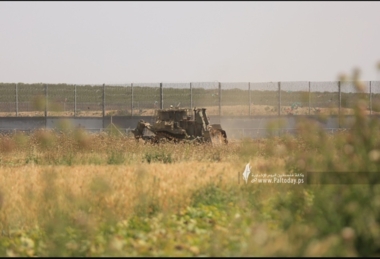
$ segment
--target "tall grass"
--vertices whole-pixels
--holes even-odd
[[[0,255],[15,256],[380,256],[380,189],[379,185],[380,155],[379,123],[377,119],[366,116],[362,103],[359,99],[355,109],[356,121],[349,131],[332,135],[325,132],[320,126],[309,121],[301,121],[298,125],[298,135],[255,140],[247,139],[224,146],[178,144],[146,145],[116,134],[88,134],[79,130],[63,133],[47,131],[38,131],[30,135],[17,134],[0,137]],[[253,174],[304,173],[307,177],[308,184],[258,184],[246,183],[240,178],[245,166],[249,161]]]

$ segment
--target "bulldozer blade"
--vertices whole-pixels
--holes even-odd
[[[226,144],[228,143],[226,133],[224,130],[216,128],[211,128],[210,131],[210,139],[212,143],[212,144],[217,145]]]
[[[203,134],[203,138],[205,142],[212,142],[212,140],[211,135],[209,131],[205,131]]]

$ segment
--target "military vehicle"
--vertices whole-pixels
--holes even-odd
[[[206,108],[194,108],[193,110],[184,108],[173,108],[172,105],[170,109],[159,109],[155,111],[154,120],[152,124],[143,120],[139,121],[136,128],[132,131],[136,140],[142,139],[154,143],[169,141],[177,143],[180,142],[195,142],[199,143],[228,144],[226,132],[222,129],[220,124],[210,124],[206,112]]]

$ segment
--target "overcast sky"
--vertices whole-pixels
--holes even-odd
[[[99,83],[220,81],[225,82],[306,81],[335,81],[341,73],[351,74],[354,68],[361,68],[363,80],[380,80],[380,72],[375,66],[380,60],[380,2],[104,2],[0,2],[0,82],[49,83]]]

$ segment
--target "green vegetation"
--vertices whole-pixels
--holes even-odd
[[[177,144],[145,145],[111,130],[107,133],[90,135],[78,129],[64,132],[38,131],[30,135],[18,134],[0,136],[0,256],[380,256],[380,120],[366,115],[366,101],[359,98],[354,107],[355,122],[350,130],[333,135],[326,133],[320,125],[306,119],[297,123],[298,135],[255,140],[246,139],[223,146]],[[249,162],[252,167],[250,179],[256,174],[306,174],[308,184],[257,184],[241,180],[244,166]]]

